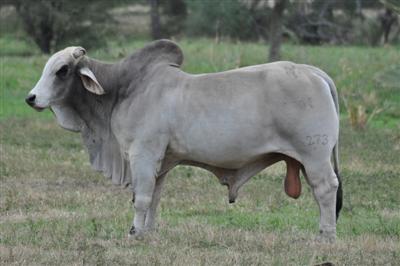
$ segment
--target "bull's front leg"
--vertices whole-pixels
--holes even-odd
[[[155,228],[155,224],[157,213],[157,208],[159,204],[161,196],[161,192],[165,178],[166,174],[162,174],[161,176],[157,177],[155,187],[152,198],[151,204],[146,214],[145,225],[145,229],[146,231],[150,231],[154,229]]]
[[[155,149],[144,149],[140,146],[134,146],[129,153],[132,178],[135,182],[134,191],[134,207],[135,213],[131,228],[129,232],[129,236],[135,236],[136,239],[142,239],[146,230],[145,225],[146,215],[152,203],[153,194],[155,189],[157,171],[159,170],[160,166],[161,150]]]

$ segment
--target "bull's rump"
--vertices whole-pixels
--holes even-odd
[[[306,67],[288,62],[277,63],[254,66],[225,72],[188,77],[186,86],[182,87],[181,97],[178,103],[179,122],[175,129],[175,145],[179,145],[179,150],[185,152],[192,160],[227,168],[235,168],[240,167],[269,152],[282,152],[297,158],[299,153],[309,153],[322,152],[329,155],[337,139],[338,120],[329,87],[322,79],[314,74]]]

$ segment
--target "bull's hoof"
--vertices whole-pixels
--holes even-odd
[[[319,264],[313,266],[334,266],[336,265],[330,262],[326,262]]]
[[[131,238],[135,236],[136,232],[136,230],[134,226],[132,225],[131,229],[130,229],[128,234],[128,238]]]
[[[229,199],[229,203],[231,204],[235,203],[235,199]]]
[[[336,231],[328,232],[330,231],[323,231],[321,230],[319,235],[316,238],[316,242],[321,243],[328,244],[332,244],[336,242]]]
[[[128,238],[134,238],[136,240],[142,240],[144,239],[143,232],[139,232],[134,228],[136,227],[132,226],[128,234]]]

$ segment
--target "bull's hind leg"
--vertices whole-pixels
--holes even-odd
[[[311,160],[308,162],[304,162],[305,171],[307,180],[311,187],[315,198],[319,206],[320,212],[320,234],[317,239],[324,242],[334,242],[336,237],[336,195],[339,183],[329,160],[322,162],[315,160]]]

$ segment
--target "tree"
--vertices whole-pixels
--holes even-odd
[[[47,53],[67,45],[81,45],[86,47],[97,46],[104,44],[103,34],[105,30],[105,21],[110,22],[111,18],[107,12],[110,6],[110,1],[55,0],[38,0],[34,1],[20,0],[15,0],[11,2],[15,7],[23,23],[23,26],[26,32],[36,43],[42,52]]]
[[[174,36],[172,35],[178,34],[182,31],[184,23],[187,13],[187,8],[185,0],[147,0],[150,7],[150,25],[151,35],[152,39],[159,39]]]
[[[260,39],[261,37],[265,37],[264,28],[266,24],[266,19],[269,14],[269,8],[266,1],[262,0],[252,0],[248,1],[236,0],[186,0],[190,15],[186,20],[186,28],[188,35],[196,36],[201,35],[220,37],[221,36],[244,40],[249,40]]]
[[[380,1],[386,8],[390,9],[398,14],[400,14],[400,1],[398,0],[380,0]]]
[[[151,23],[151,35],[153,39],[160,39],[162,38],[162,34],[160,18],[159,5],[159,0],[149,0],[150,7]]]
[[[397,21],[397,16],[391,9],[387,8],[386,8],[384,12],[383,12],[379,15],[379,19],[380,21],[384,39],[384,44],[387,44],[389,39],[389,35],[393,24]]]
[[[400,2],[395,0],[382,0],[380,1],[385,7],[385,11],[379,15],[379,19],[381,24],[381,27],[383,32],[384,40],[384,44],[388,43],[389,39],[389,35],[392,27],[398,20],[398,15],[400,12]]]
[[[39,47],[42,52],[46,53],[50,53],[51,49],[51,45],[52,41],[56,38],[56,31],[54,26],[55,22],[55,13],[60,9],[60,5],[54,2],[46,1],[38,1],[33,5],[27,1],[15,1],[16,9],[22,20],[25,31],[28,33]]]
[[[280,49],[282,40],[283,16],[284,12],[287,2],[287,0],[276,0],[275,5],[272,12],[270,24],[270,35],[269,33],[270,43],[269,60],[270,62],[279,60],[280,58]]]
[[[171,36],[181,33],[184,27],[187,16],[187,6],[185,0],[169,0],[161,2],[162,12],[165,17],[164,21],[164,25],[167,25],[167,27],[162,25],[162,30],[164,35]]]

